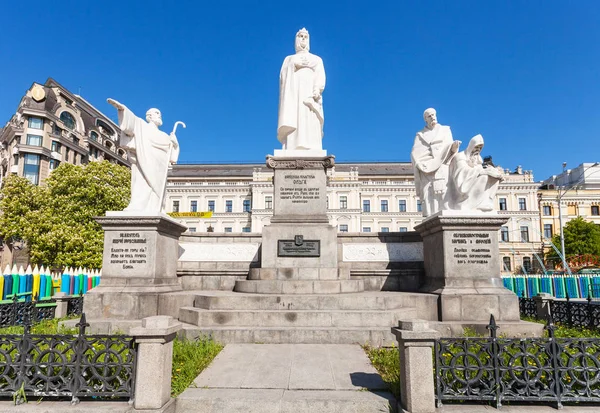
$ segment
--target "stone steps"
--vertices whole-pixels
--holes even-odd
[[[360,327],[368,328],[373,327],[391,327],[396,325],[399,319],[408,319],[417,318],[417,309],[411,307],[392,310],[379,311],[375,310],[209,310],[192,307],[181,307],[179,314],[179,321],[203,327],[223,327],[227,326],[244,327]]]
[[[279,280],[239,280],[235,282],[234,291],[246,293],[271,294],[327,294],[354,293],[364,291],[364,280],[295,280],[291,281]]]
[[[375,346],[388,346],[397,345],[397,341],[391,332],[391,327],[200,327],[184,323],[184,328],[179,332],[179,336],[191,340],[201,337],[211,337],[218,342],[226,344],[235,343],[287,344],[369,344]]]

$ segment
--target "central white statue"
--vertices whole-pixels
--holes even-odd
[[[303,28],[296,34],[295,45],[296,54],[286,57],[281,68],[280,77],[279,115],[277,136],[282,145],[282,150],[322,150],[323,125],[324,121],[322,94],[325,87],[325,72],[322,59],[318,56],[310,53],[310,40],[308,31]]]
[[[131,163],[131,199],[129,204],[123,211],[144,215],[159,215],[164,208],[167,175],[170,164],[176,163],[179,155],[179,145],[175,133],[176,125],[183,122],[177,122],[171,134],[168,134],[158,129],[162,124],[161,112],[154,108],[148,110],[146,114],[146,120],[138,118],[124,105],[113,99],[107,99],[108,103],[115,107],[118,111],[119,126],[122,131],[121,144],[128,150],[128,158]]]
[[[418,132],[415,138],[411,154],[417,195],[421,199],[422,212],[424,217],[431,215],[448,208],[447,192],[449,171],[449,165],[452,159],[457,152],[461,142],[453,140],[450,127],[438,124],[435,108],[425,109],[423,116],[426,123],[425,128]]]

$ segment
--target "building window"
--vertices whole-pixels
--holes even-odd
[[[381,212],[388,212],[388,201],[386,200],[381,200]]]
[[[407,230],[407,227],[400,227],[399,230],[399,232],[407,232],[408,228]]]
[[[244,200],[243,201],[243,212],[250,212],[251,210],[251,200],[247,199],[246,199]]]
[[[346,224],[340,224],[339,227],[339,232],[348,232],[348,225]]]
[[[389,232],[389,227],[381,227],[381,232]]]
[[[529,234],[528,227],[526,226],[521,226],[520,228],[521,238],[521,242],[529,242]]]
[[[70,149],[67,147],[65,151],[65,161],[67,162],[69,161]]]
[[[52,141],[51,147],[51,151],[60,153],[61,151],[61,147],[62,147],[61,143],[60,143],[56,141]]]
[[[62,133],[62,129],[55,123],[54,122],[53,129],[52,133],[56,135],[61,135]]]
[[[227,213],[231,213],[232,211],[232,200],[226,200],[225,212]]]
[[[507,210],[507,205],[506,198],[499,198],[499,210]]]
[[[340,196],[339,200],[340,204],[340,209],[347,209],[347,196]]]
[[[417,212],[422,212],[422,205],[421,200],[417,200]]]
[[[196,231],[196,227],[189,227],[188,230],[190,233],[195,233]]]
[[[174,200],[172,203],[172,212],[179,212],[180,206],[180,201],[178,200]]]
[[[232,233],[232,227],[225,227],[224,230],[225,233]]]
[[[600,215],[600,207],[598,206],[591,206],[591,215],[596,216]]]
[[[363,227],[362,230],[362,232],[369,233],[371,232],[371,228],[369,227]]]
[[[29,117],[28,122],[28,127],[34,129],[43,129],[43,123],[44,125],[43,119],[35,117]]]
[[[42,146],[42,136],[36,135],[32,135],[28,134],[27,136],[26,143],[27,145],[34,146]]]
[[[370,212],[370,200],[363,200],[363,212]]]
[[[544,224],[544,238],[548,239],[552,238],[553,232],[552,224]]]
[[[530,273],[532,268],[531,263],[531,258],[529,257],[523,257],[523,272],[528,273]]]
[[[243,227],[242,230],[243,233],[249,233],[251,232],[251,228],[249,227]]]
[[[78,140],[80,139],[74,136],[72,136],[72,140],[74,144],[75,143],[77,145],[79,145],[80,140]]]
[[[406,212],[406,200],[399,200],[399,211],[402,212]]]
[[[519,198],[519,210],[527,210],[526,203],[526,198]]]
[[[19,163],[19,154],[14,154],[13,157],[13,165],[18,165]]]
[[[190,203],[190,212],[197,212],[197,208],[198,204],[197,205],[197,200],[192,200]]]
[[[98,134],[94,131],[93,130],[90,134],[90,139],[97,142],[98,140]]]
[[[501,229],[501,241],[505,242],[509,242],[509,230],[507,226],[502,226]]]
[[[543,206],[543,215],[546,216],[551,216],[552,214],[552,207],[548,205],[544,205],[546,206]]]
[[[30,180],[33,184],[37,185],[39,182],[39,173],[40,159],[40,155],[32,154],[24,154],[24,177]]]
[[[209,200],[208,203],[208,211],[213,212],[215,211],[215,201],[213,200]]]
[[[272,196],[265,196],[265,209],[271,209],[273,208],[272,201]]]
[[[505,257],[507,256],[503,257],[503,263],[504,271],[511,271],[511,261],[510,257]]]
[[[56,169],[59,165],[60,163],[59,161],[54,159],[50,159],[49,164],[49,169],[52,170]]]
[[[61,113],[60,118],[60,119],[63,123],[68,129],[73,130],[75,129],[75,119],[73,115],[68,112],[65,111]]]

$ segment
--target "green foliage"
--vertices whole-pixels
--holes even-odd
[[[570,221],[563,227],[565,250],[565,255],[568,257],[585,255],[600,256],[600,227],[591,222],[586,221],[582,217],[578,217]],[[560,252],[561,248],[560,235],[556,235],[552,238],[552,242]],[[558,258],[556,251],[552,248],[548,254],[548,258]]]
[[[379,373],[385,383],[389,386],[390,390],[398,400],[400,396],[400,378],[399,355],[398,347],[372,347],[368,345],[364,345],[363,348],[370,360],[372,364]]]
[[[130,179],[130,171],[124,167],[104,161],[77,166],[70,164],[61,164],[45,181],[45,185],[37,187],[29,183],[26,179],[13,176],[7,178],[0,193],[0,208],[2,212],[0,219],[0,235],[6,239],[21,238],[27,242],[32,263],[58,267],[71,266],[83,266],[93,268],[100,268],[102,262],[103,234],[100,226],[92,217],[104,215],[108,210],[122,210],[128,203]]]
[[[78,330],[75,328],[67,328],[59,323],[69,319],[77,318],[75,317],[68,317],[70,318],[58,319],[52,319],[44,320],[31,326],[30,333],[33,334],[52,335],[57,334],[62,334],[66,335],[73,334],[77,334]],[[8,327],[0,328],[0,335],[22,335],[25,329],[21,326],[12,326]]]
[[[173,397],[176,397],[186,389],[193,381],[212,361],[217,354],[222,350],[223,346],[209,338],[203,338],[192,341],[185,339],[181,340],[177,338],[174,342],[173,355],[173,362],[171,384],[171,393]]]

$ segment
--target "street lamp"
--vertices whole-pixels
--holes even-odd
[[[577,186],[585,180],[585,172],[591,168],[595,167],[600,165],[600,162],[596,162],[583,170],[581,178],[576,182],[570,185],[566,188],[561,187],[561,188],[557,190],[557,200],[559,216],[560,237],[563,268],[563,271],[567,271],[570,276],[571,274],[570,269],[566,261],[564,241],[563,221],[562,216],[562,209],[561,204],[563,196],[570,190]],[[563,162],[563,174],[566,170],[566,162]],[[565,190],[561,193],[562,188]]]

